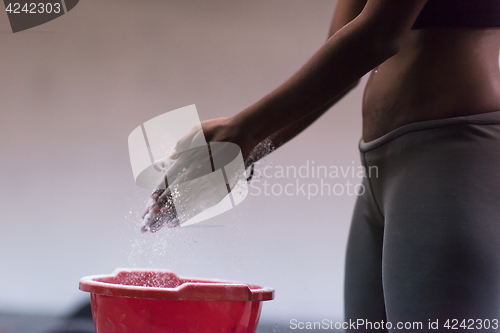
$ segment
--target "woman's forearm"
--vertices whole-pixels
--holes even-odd
[[[340,30],[325,43],[300,70],[279,87],[257,102],[233,117],[234,124],[242,129],[253,143],[259,143],[280,130],[296,122],[326,105],[366,73],[398,52],[400,36],[402,32],[409,28],[420,10],[417,5],[422,6],[426,0],[410,0],[402,2],[398,0],[372,0],[376,12],[383,3],[390,8],[396,8],[387,15],[399,15],[393,17],[388,21],[381,17],[360,14],[357,18]],[[404,13],[407,9],[407,17],[400,18],[398,10]]]
[[[347,26],[329,39],[299,71],[279,87],[257,102],[235,116],[235,121],[240,121],[245,124],[243,128],[252,130],[247,134],[253,136],[249,139],[259,143],[279,130],[296,122],[327,104],[349,86],[369,71],[396,53],[394,47],[384,47],[376,49],[370,41],[372,33],[369,29],[360,29],[359,33]]]
[[[256,162],[289,141],[295,137],[307,128],[319,118],[335,104],[346,95],[359,84],[359,79],[331,101],[322,107],[298,121],[284,128],[273,134],[260,144],[251,152],[249,157],[246,163],[248,167],[251,163]],[[264,147],[260,147],[263,143]]]

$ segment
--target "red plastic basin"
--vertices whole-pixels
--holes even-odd
[[[117,270],[111,275],[88,276],[80,280],[79,289],[91,293],[92,313],[97,333],[221,333],[254,333],[258,324],[263,301],[273,300],[275,290],[245,283],[179,277],[173,272],[161,270],[123,270]]]

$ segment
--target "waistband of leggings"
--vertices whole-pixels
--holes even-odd
[[[362,153],[376,148],[390,141],[407,133],[436,128],[460,124],[500,124],[500,111],[494,111],[485,113],[463,116],[441,119],[423,121],[411,123],[397,128],[378,138],[368,142],[364,142],[362,138],[359,143],[359,149]]]

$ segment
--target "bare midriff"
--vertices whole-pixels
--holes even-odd
[[[500,72],[499,65],[500,29],[442,28],[413,30],[407,34],[399,52],[376,68],[371,73],[364,92],[363,101],[363,138],[365,142],[371,141],[403,125],[415,122],[490,112],[500,110]]]

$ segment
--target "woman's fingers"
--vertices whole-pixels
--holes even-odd
[[[151,208],[156,202],[161,194],[166,190],[164,189],[156,189],[151,195],[146,205],[146,207],[141,216],[144,219],[147,213],[149,213],[149,212]]]
[[[171,187],[165,189],[159,188],[152,193],[151,198],[143,215],[143,224],[141,228],[142,232],[150,231],[155,232],[165,225],[172,227],[180,224],[175,209],[171,191]],[[167,172],[164,183],[169,184],[183,182],[188,180],[197,178],[212,171],[207,148],[206,147],[191,149],[183,153],[179,159],[175,162]],[[201,148],[205,148],[205,154]]]
[[[228,194],[228,188],[227,181],[233,188],[238,179],[239,172],[243,175],[243,160],[240,168],[237,163],[232,163],[241,153],[240,148],[235,144],[224,142],[212,142],[210,146],[204,145],[191,148],[175,154],[176,161],[167,171],[165,176],[166,190],[157,189],[151,196],[151,200],[144,214],[144,220],[141,230],[155,232],[159,230],[164,226],[174,227],[189,220],[198,214],[222,201]],[[176,148],[185,149],[195,141],[197,135],[203,135],[202,131],[191,130],[189,134],[184,137],[177,143]]]
[[[205,137],[204,139],[202,128],[200,123],[198,123],[187,133],[183,137],[177,141],[176,145],[169,154],[168,158],[173,159],[177,159],[179,154],[180,154],[184,151],[188,150],[201,144],[205,144]],[[201,132],[201,137],[200,135]]]
[[[169,206],[173,205],[172,196],[170,188],[168,188],[158,197],[157,201],[156,201],[159,206],[160,207]]]
[[[170,188],[172,194],[169,199],[173,201],[171,204],[175,207],[179,221],[181,224],[189,220],[203,211],[217,204],[228,195],[228,191],[226,183],[221,172],[219,171],[193,180],[188,182],[172,184]],[[162,197],[158,200],[164,200]]]
[[[154,224],[155,221],[157,217],[157,213],[159,209],[158,205],[154,204],[145,215],[143,219],[143,223],[141,227],[141,232],[145,232],[149,230],[151,225]]]
[[[162,228],[163,226],[174,227],[178,225],[179,221],[177,217],[177,213],[172,199],[170,189],[167,189],[160,194],[160,192],[156,193],[154,203],[149,206],[149,211],[144,215],[143,224],[141,227],[141,231],[144,232],[150,231],[155,232]]]
[[[165,176],[168,184],[172,184],[176,182],[184,182],[201,177],[212,172],[212,165],[209,152],[207,146],[204,146],[191,149],[182,153],[172,166],[168,169]]]
[[[158,210],[157,214],[148,219],[142,227],[141,226],[141,231],[144,232],[149,231],[153,233],[159,230],[163,227],[166,226],[170,228],[178,226],[180,224],[177,215],[175,207],[164,207]]]
[[[164,207],[159,211],[158,216],[156,220],[149,228],[149,230],[153,233],[159,230],[163,227],[165,226],[171,228],[178,226],[180,224],[177,215],[176,210],[174,206],[170,207]]]
[[[233,188],[237,182],[244,175],[243,162],[238,168],[238,164],[232,163],[241,153],[237,145],[229,143],[218,143],[210,143],[215,171],[212,171],[212,163],[207,150],[198,149],[194,149],[181,155],[176,163],[176,168],[182,172],[175,171],[177,176],[172,182],[172,177],[168,176],[169,182],[169,188],[158,197],[157,202],[159,206],[175,207],[177,213],[176,216],[179,223],[184,223],[199,213],[217,204],[228,195],[227,181]],[[167,219],[172,221],[172,216]],[[222,172],[224,167],[225,174]]]
[[[159,188],[155,190],[151,195],[151,200],[155,201],[159,200],[157,199],[167,190],[164,188]]]
[[[145,209],[141,215],[141,217],[143,220],[148,213],[149,213],[150,205],[152,204],[151,199],[150,199],[147,204]]]

